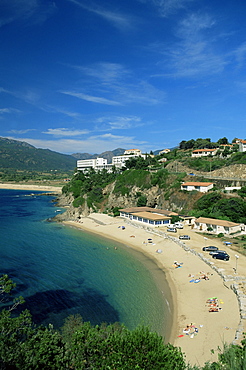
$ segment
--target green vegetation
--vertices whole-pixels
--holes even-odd
[[[133,186],[139,187],[142,190],[150,188],[151,186],[150,182],[151,174],[147,171],[140,169],[131,169],[127,171],[125,171],[117,176],[114,191],[114,193],[118,193],[122,195],[129,194],[130,191]]]
[[[72,156],[59,153],[46,149],[38,149],[24,142],[2,138],[0,138],[0,170],[8,169],[22,171],[47,171],[54,170],[67,172],[68,171],[73,171],[76,166],[76,159]]]
[[[80,172],[75,174],[71,181],[64,186],[62,190],[63,194],[67,194],[72,193],[74,199],[73,203],[74,207],[78,207],[84,203],[86,199],[88,206],[96,210],[97,206],[102,202],[104,198],[102,192],[103,188],[110,183],[114,181],[117,175],[115,172],[109,174],[106,170],[98,171],[92,169],[86,173]]]
[[[238,195],[244,199],[246,196],[246,186],[243,187],[237,191]]]
[[[24,171],[19,171],[12,169],[4,169],[0,171],[0,181],[4,183],[4,182],[27,183],[42,183],[42,184],[46,183],[47,185],[51,184],[64,185],[64,181],[72,177],[74,172],[75,171],[65,171],[67,172],[59,171],[47,171],[43,172],[37,171],[30,171],[22,170]]]
[[[225,157],[223,158],[219,157],[220,152],[219,154],[215,156],[210,156],[203,158],[193,158],[189,156],[184,157],[179,161],[184,165],[185,165],[194,170],[207,172],[216,170],[217,169],[234,164],[246,164],[246,152],[242,153],[236,152],[237,153],[232,153],[229,158]]]
[[[148,328],[140,326],[130,332],[125,326],[118,323],[108,325],[104,324],[93,326],[88,322],[83,322],[80,315],[71,316],[66,319],[63,326],[60,330],[54,330],[51,324],[47,327],[34,325],[30,313],[26,310],[14,317],[10,309],[3,309],[0,313],[0,368],[8,370],[69,370],[109,369],[130,370],[136,369],[149,370],[186,370],[197,370],[201,369],[208,370],[234,370],[245,369],[246,361],[246,340],[242,340],[241,345],[229,345],[225,344],[223,350],[218,347],[218,362],[208,363],[203,367],[189,365],[185,363],[185,357],[181,349],[170,344],[164,344],[162,337],[154,332],[150,332]],[[14,284],[5,274],[0,280],[0,297],[10,294]]]
[[[222,219],[230,221],[237,223],[246,223],[246,203],[243,199],[239,198],[223,198],[222,193],[218,192],[219,191],[215,191],[204,195],[194,204],[194,210],[190,213],[196,217],[206,217],[213,218]]]

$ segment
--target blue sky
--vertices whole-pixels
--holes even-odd
[[[245,0],[93,0],[0,0],[0,136],[28,142],[38,148],[47,148],[62,153],[70,154],[78,152],[99,153],[121,147],[127,149],[138,148],[145,152],[177,146],[183,140],[210,138],[213,142],[225,136],[230,141],[236,137],[245,139],[246,103],[246,4]]]

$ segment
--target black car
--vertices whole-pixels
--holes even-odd
[[[215,246],[206,246],[201,249],[204,251],[218,251],[219,248]]]
[[[227,253],[223,253],[219,252],[218,253],[214,253],[212,256],[212,258],[217,259],[228,261],[230,258],[230,257]]]
[[[186,235],[181,235],[180,234],[179,239],[186,240],[190,240],[190,236]]]
[[[215,253],[220,253],[229,254],[225,251],[221,250],[216,250],[218,251],[213,251],[209,252],[210,255],[217,254]]]

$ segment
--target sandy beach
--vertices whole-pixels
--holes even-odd
[[[62,187],[51,186],[41,185],[22,184],[16,184],[0,183],[0,189],[25,190],[42,191],[46,192],[50,192],[61,193],[62,191]]]
[[[239,260],[235,261],[235,252],[226,247],[219,239],[204,240],[204,236],[194,231],[188,226],[167,238],[156,234],[159,230],[164,232],[166,228],[155,229],[151,232],[145,230],[137,224],[130,223],[119,217],[114,218],[104,214],[95,213],[76,221],[68,221],[64,222],[67,226],[74,227],[112,239],[124,245],[132,247],[152,259],[163,272],[163,278],[167,279],[172,295],[173,318],[172,329],[169,342],[174,345],[180,347],[186,358],[186,362],[203,366],[206,361],[217,361],[218,355],[218,347],[223,348],[223,343],[232,343],[237,335],[237,344],[244,338],[238,336],[238,330],[240,326],[246,331],[245,321],[242,317],[237,296],[230,286],[236,283],[240,286],[245,276],[246,257],[240,255]],[[202,252],[203,245],[214,245],[228,252],[231,257],[230,261],[213,260],[207,252]],[[0,189],[19,189],[61,192],[61,188],[46,186],[0,184]],[[180,234],[187,234],[192,238],[181,243],[178,238]],[[215,296],[218,307],[218,312],[208,312],[214,308],[214,301],[207,301]],[[175,265],[175,261],[181,264],[181,268]],[[150,237],[153,242],[147,242]],[[235,262],[237,267],[235,273]],[[204,275],[208,278],[203,279]],[[222,276],[227,277],[223,280]]]
[[[124,219],[110,217],[106,215],[96,213],[83,218],[79,222],[73,221],[65,221],[66,225],[83,229],[117,241],[140,251],[156,262],[159,268],[163,269],[172,292],[172,298],[174,309],[173,315],[174,319],[171,335],[168,342],[181,348],[186,357],[186,361],[193,365],[196,364],[201,366],[208,361],[217,361],[218,347],[223,348],[223,343],[230,343],[234,341],[240,320],[239,303],[236,295],[230,287],[231,282],[225,283],[221,277],[213,268],[213,264],[227,275],[233,278],[235,274],[233,260],[225,261],[214,260],[205,252],[201,252],[211,260],[211,267],[197,255],[185,250],[177,242],[158,236],[153,228],[153,234],[131,224],[126,223]],[[196,248],[199,253],[204,245],[204,237],[191,230],[188,225],[183,230],[179,230],[175,238],[180,234],[187,234],[191,236],[191,240],[185,241],[185,245],[191,249]],[[237,276],[243,275],[246,260],[242,255],[237,267]],[[209,242],[232,254],[219,240]],[[215,297],[218,307],[214,306],[214,301],[208,302],[209,299]],[[176,268],[174,261],[181,263],[181,267]],[[152,243],[148,243],[148,238],[152,238]],[[210,312],[215,307],[218,311]],[[211,350],[216,352],[212,355]],[[204,274],[208,279],[203,278]]]

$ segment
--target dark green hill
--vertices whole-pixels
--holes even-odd
[[[76,159],[72,156],[59,153],[52,151],[48,149],[38,149],[31,145],[25,142],[4,138],[0,137],[0,169],[28,170],[29,171],[48,171],[52,170],[65,171],[73,171],[76,166]]]

